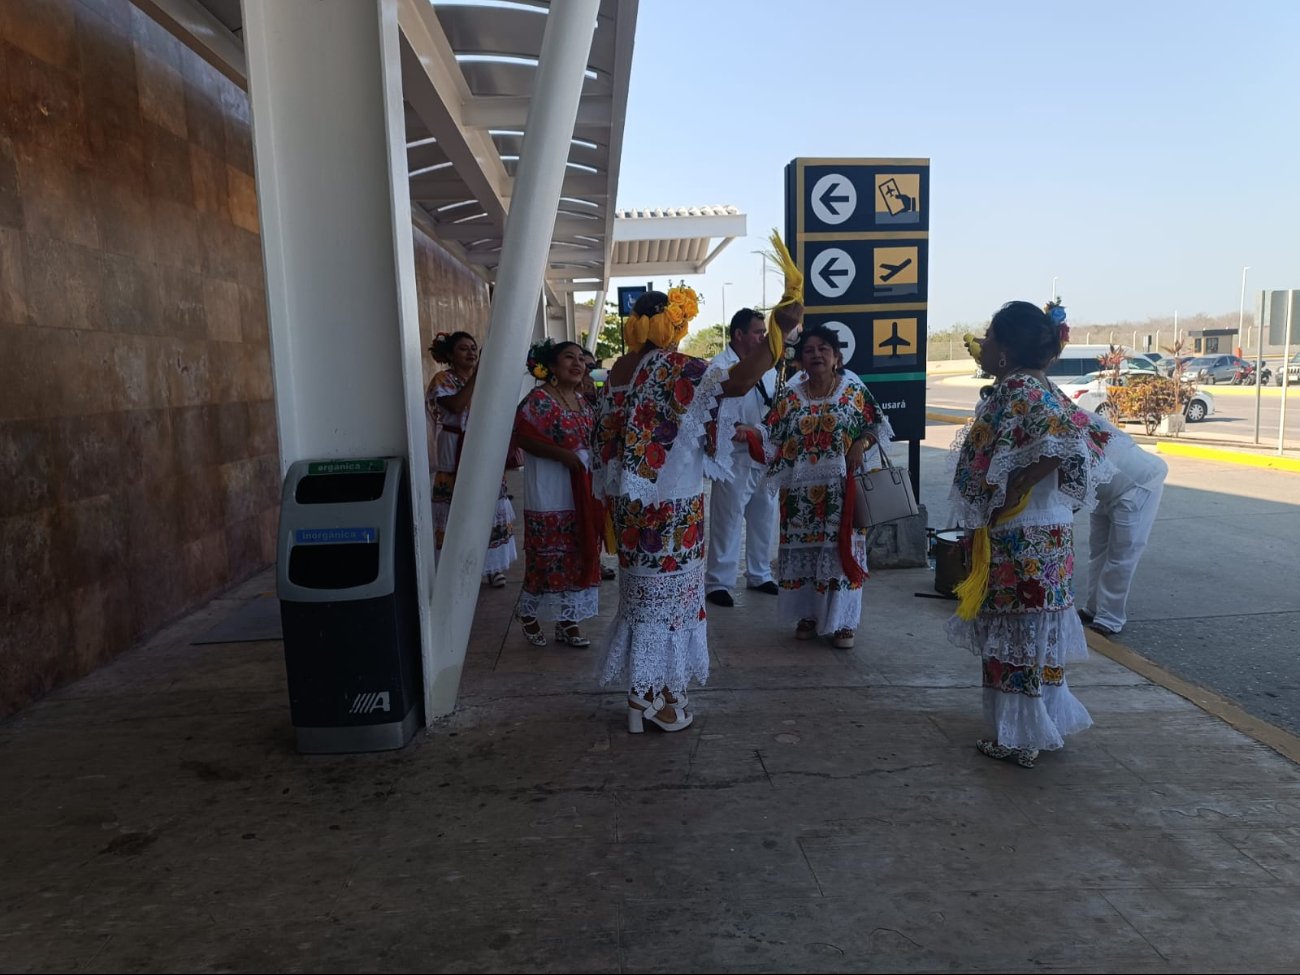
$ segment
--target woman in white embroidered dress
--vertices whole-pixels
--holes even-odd
[[[844,506],[848,473],[863,469],[868,450],[888,444],[893,432],[867,387],[855,376],[845,372],[839,339],[834,329],[819,324],[803,330],[795,353],[802,372],[777,399],[764,423],[771,484],[779,490],[780,528],[778,558],[778,611],[783,619],[796,624],[795,638],[805,640],[828,635],[839,650],[852,648],[862,611],[862,586],[867,574],[867,530],[854,528]]]
[[[725,372],[675,350],[697,309],[694,291],[676,287],[668,293],[646,292],[638,301],[624,328],[628,352],[613,365],[598,404],[595,467],[597,493],[606,499],[619,556],[619,608],[610,628],[602,672],[603,683],[627,682],[629,732],[641,732],[646,722],[666,731],[681,731],[692,722],[685,693],[689,681],[705,682],[709,670],[704,601],[705,548],[703,478],[729,478],[730,449],[715,451],[718,400],[747,393],[781,354],[781,333]],[[802,305],[788,304],[775,313],[782,332],[794,329],[802,319]]]
[[[1073,600],[1073,523],[1075,511],[1095,504],[1095,489],[1115,474],[1103,454],[1107,435],[1046,378],[1043,370],[1060,352],[1065,337],[1063,309],[1055,302],[1045,311],[1028,302],[1010,302],[993,316],[979,351],[980,366],[997,379],[963,436],[954,446],[955,472],[951,498],[958,521],[974,532],[971,576],[957,589],[961,602],[947,626],[949,640],[981,657],[986,735],[975,744],[983,754],[1032,768],[1040,750],[1062,749],[1064,736],[1087,729],[1093,720],[1066,684],[1066,665],[1087,658],[1085,634]]]
[[[449,367],[434,375],[426,393],[426,412],[432,407],[438,419],[436,452],[430,463],[433,469],[432,496],[436,549],[441,552],[456,479],[464,433],[468,420],[477,377],[478,349],[475,339],[466,332],[436,335],[430,349],[433,358]],[[513,533],[515,514],[509,499],[503,476],[483,570],[483,580],[497,589],[506,586],[505,570],[515,561],[517,553]]]

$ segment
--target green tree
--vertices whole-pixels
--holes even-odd
[[[607,301],[603,324],[597,340],[595,355],[598,361],[605,362],[622,354],[622,319],[617,315],[616,305]],[[588,332],[580,332],[579,342],[586,347]],[[593,302],[589,300],[586,304],[590,308]]]
[[[706,359],[710,359],[721,351],[725,344],[723,324],[706,326],[688,335],[681,345],[681,351],[686,354]]]

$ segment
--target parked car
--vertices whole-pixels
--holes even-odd
[[[1279,386],[1283,385],[1284,373],[1287,374],[1286,381],[1288,386],[1297,385],[1300,381],[1300,352],[1296,352],[1291,358],[1284,369],[1279,367],[1274,374],[1273,379],[1274,384]]]
[[[1165,357],[1164,353],[1154,352],[1137,353],[1136,358],[1148,360],[1158,372],[1161,362]]]
[[[1121,364],[1121,372],[1139,372],[1154,375],[1159,375],[1155,363],[1145,356],[1128,356]]]
[[[1253,367],[1246,360],[1235,355],[1224,354],[1218,355],[1201,356],[1193,359],[1184,366],[1183,378],[1188,381],[1213,385],[1219,383],[1230,383],[1239,371],[1245,371]]]
[[[1173,377],[1176,365],[1181,362],[1185,371],[1187,365],[1195,357],[1191,356],[1181,356],[1177,357],[1169,356],[1165,356],[1157,366],[1157,371],[1162,375],[1168,377]]]
[[[1110,371],[1092,373],[1057,383],[1058,387],[1083,409],[1115,420],[1115,410],[1108,397],[1107,388],[1112,378]],[[1187,422],[1200,422],[1215,412],[1214,396],[1205,390],[1196,390],[1183,412]],[[1127,378],[1121,375],[1120,385],[1125,384]]]

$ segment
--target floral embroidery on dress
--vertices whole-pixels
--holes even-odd
[[[967,528],[987,525],[993,512],[1005,504],[1008,478],[1016,471],[1044,457],[1060,457],[1059,490],[1078,507],[1088,504],[1100,480],[1108,434],[1090,422],[1089,415],[1075,406],[1058,388],[1027,375],[1013,375],[994,386],[992,392],[981,404],[958,444],[952,497]]]
[[[677,573],[703,559],[705,542],[703,495],[682,499],[673,499],[653,504],[622,498],[615,499],[613,505],[613,522],[619,527],[618,542],[620,565],[624,568],[634,567],[659,573]]]
[[[879,436],[883,418],[879,406],[866,385],[850,376],[840,381],[839,390],[825,401],[814,400],[807,395],[806,384],[790,385],[773,405],[764,422],[770,462],[769,476],[781,484],[806,479],[793,472],[825,464],[835,465],[835,472],[823,468],[825,478],[844,475],[843,458],[852,442],[867,431]]]
[[[517,417],[527,423],[557,446],[573,451],[589,449],[595,422],[594,412],[584,398],[579,401],[580,409],[576,411],[564,408],[555,398],[540,387],[531,391],[523,400],[517,410]]]
[[[596,478],[607,495],[619,493],[624,474],[647,484],[655,484],[681,437],[692,437],[710,459],[716,455],[718,399],[725,373],[715,369],[715,377],[707,377],[711,367],[707,361],[673,351],[657,350],[647,355],[638,365],[630,385],[615,389],[607,386],[600,408],[595,431],[596,462],[605,472]]]
[[[1072,578],[1074,562],[1072,525],[1025,525],[1010,531],[992,531],[990,538],[991,560],[988,590],[983,606],[985,613],[1035,613],[1070,609],[1074,604]]]

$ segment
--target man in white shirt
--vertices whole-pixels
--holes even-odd
[[[774,554],[777,507],[775,494],[766,488],[766,465],[751,459],[745,435],[733,432],[737,423],[761,428],[776,391],[776,370],[771,368],[762,377],[756,387],[743,397],[724,399],[719,410],[718,438],[732,437],[734,478],[729,482],[714,481],[711,490],[709,538],[706,569],[706,600],[715,605],[729,607],[735,604],[729,588],[737,581],[741,532],[746,527],[746,572],[748,587],[774,596],[780,592],[770,570]],[[752,309],[743,307],[730,321],[729,345],[712,360],[712,365],[729,369],[744,356],[767,341],[764,317]]]
[[[1168,467],[1162,458],[1145,450],[1125,433],[1103,419],[1098,422],[1110,435],[1105,454],[1118,470],[1114,479],[1097,490],[1098,505],[1091,516],[1089,575],[1087,592],[1080,614],[1093,630],[1107,636],[1118,635],[1126,623],[1126,604],[1138,562],[1147,544],[1159,506]]]

